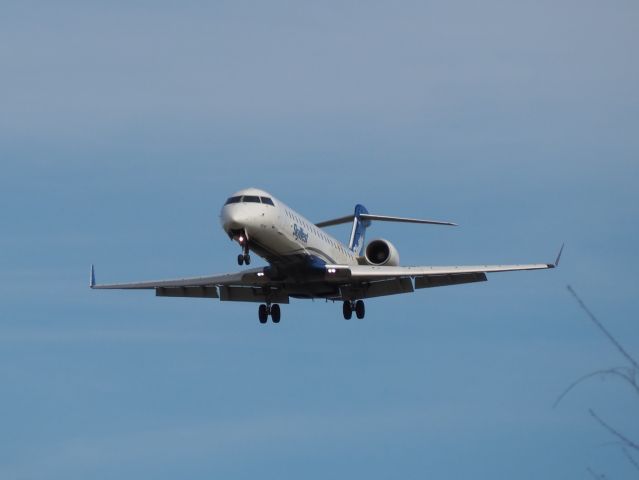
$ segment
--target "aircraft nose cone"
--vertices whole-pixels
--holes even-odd
[[[221,222],[224,230],[228,232],[232,230],[239,230],[243,228],[246,222],[246,216],[234,206],[225,206],[222,210],[221,218]]]

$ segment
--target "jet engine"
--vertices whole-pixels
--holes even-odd
[[[384,239],[374,239],[365,247],[365,259],[368,264],[378,266],[399,266],[399,253],[392,243]]]

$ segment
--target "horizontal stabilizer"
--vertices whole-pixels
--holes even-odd
[[[450,226],[457,226],[457,224],[450,222],[433,220],[408,218],[403,217],[389,216],[367,214],[363,214],[359,217],[363,219],[382,221],[393,222],[415,223],[420,224],[445,225]]]
[[[358,217],[363,220],[410,223],[440,225],[453,226],[457,226],[457,224],[449,222],[425,219],[418,219],[402,217],[379,215],[370,214],[366,213],[367,214],[362,213]],[[350,215],[317,223],[316,226],[320,228],[347,223],[351,223],[355,217],[354,215]]]
[[[320,228],[336,225],[348,223],[351,223],[355,217],[354,215],[350,215],[346,216],[317,223],[315,225]]]

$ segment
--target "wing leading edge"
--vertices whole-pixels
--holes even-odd
[[[124,283],[104,284],[95,284],[95,271],[93,265],[91,266],[90,289],[155,290],[156,296],[167,297],[218,298],[223,301],[265,302],[267,298],[271,301],[284,304],[289,303],[288,295],[279,286],[274,284],[265,277],[261,268],[256,268],[239,272],[216,275],[163,280]]]
[[[326,265],[327,276],[333,275],[337,278],[348,278],[352,281],[380,280],[393,278],[406,277],[418,278],[417,277],[468,275],[514,271],[550,269],[558,266],[564,248],[562,244],[554,263],[519,264],[505,265],[448,266],[384,266],[362,265],[351,266],[339,265]]]
[[[302,287],[319,283],[332,284],[336,294],[329,294],[324,297],[336,300],[341,299],[366,298],[412,292],[417,289],[486,281],[488,273],[529,270],[551,269],[557,267],[563,250],[563,244],[554,263],[519,264],[511,265],[441,266],[412,266],[326,265],[323,278],[314,278],[296,286]],[[154,289],[157,296],[172,297],[185,297],[218,298],[223,301],[236,301],[289,303],[289,286],[268,279],[261,268],[217,275],[128,283],[96,284],[94,268],[92,264],[90,278],[90,289]]]
[[[125,283],[103,284],[95,284],[95,266],[91,265],[91,275],[90,288],[95,289],[149,289],[179,287],[201,287],[227,285],[251,285],[256,283],[260,283],[258,274],[262,272],[262,268],[257,268],[239,272],[208,276],[192,277],[173,279]]]
[[[352,281],[358,280],[362,281],[371,280],[377,280],[400,277],[411,277],[453,275],[481,273],[490,273],[511,271],[534,270],[555,268],[556,264],[547,264],[542,263],[538,264],[504,265],[451,266],[412,266],[402,267],[359,265],[355,266],[333,265],[325,266],[330,273],[333,269],[343,277],[345,273]]]

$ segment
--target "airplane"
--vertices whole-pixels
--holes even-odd
[[[237,260],[239,266],[251,264],[251,250],[267,261],[267,266],[218,275],[132,283],[96,284],[94,266],[90,265],[90,289],[153,289],[158,297],[218,298],[223,301],[257,302],[259,323],[265,324],[270,316],[273,323],[279,323],[281,318],[280,304],[288,304],[291,299],[323,299],[342,302],[343,319],[350,320],[354,312],[358,320],[365,317],[364,299],[413,292],[418,289],[486,281],[488,273],[512,271],[550,269],[557,267],[563,250],[563,244],[554,263],[510,265],[446,266],[400,266],[399,253],[390,241],[378,237],[365,245],[365,235],[372,222],[398,222],[450,226],[457,226],[450,222],[371,214],[362,204],[356,205],[353,214],[316,223],[312,222],[263,189],[249,188],[234,193],[225,201],[220,213],[220,223],[226,234],[242,248]],[[325,231],[324,227],[352,223],[348,245],[342,243]]]

